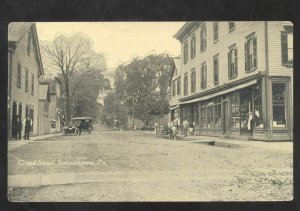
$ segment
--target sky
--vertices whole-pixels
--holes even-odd
[[[127,62],[134,57],[139,56],[143,56],[150,52],[155,52],[159,53],[163,52],[167,52],[172,56],[176,56],[180,55],[180,42],[172,36],[183,26],[184,22],[55,22],[36,22],[37,29],[39,40],[51,40],[59,33],[70,34],[80,32],[90,37],[95,43],[95,49],[98,53],[102,53],[106,58],[108,69],[114,69],[119,63]]]

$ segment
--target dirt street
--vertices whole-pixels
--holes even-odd
[[[84,175],[80,183],[61,185],[52,185],[37,187],[9,188],[8,198],[12,201],[217,201],[253,200],[257,201],[274,200],[291,200],[293,196],[293,155],[291,142],[281,143],[250,142],[246,141],[237,141],[236,147],[226,147],[210,146],[200,142],[203,137],[199,136],[199,141],[185,141],[179,140],[175,141],[156,137],[148,132],[96,130],[91,135],[71,136],[62,136],[29,143],[8,151],[8,175],[64,173],[72,172],[79,173],[87,173],[86,178],[96,177],[97,182],[84,182]],[[75,161],[94,162],[95,165],[69,165]],[[59,162],[64,164],[58,166]]]

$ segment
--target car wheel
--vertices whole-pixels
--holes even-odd
[[[80,131],[77,127],[75,130],[75,134],[78,135],[80,135]]]

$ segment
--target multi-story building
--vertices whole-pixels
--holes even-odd
[[[38,134],[38,113],[39,91],[39,87],[38,78],[45,73],[44,72],[40,53],[37,32],[35,23],[25,22],[15,22],[9,24],[8,29],[8,137],[12,137],[12,124],[17,115],[21,117],[23,121],[27,115],[33,120],[32,134]]]
[[[261,140],[292,140],[293,135],[293,23],[280,21],[236,22],[223,22],[188,22],[173,36],[181,42],[181,62],[180,71],[173,75],[171,87],[171,114],[178,110],[181,121],[186,119],[195,126],[195,134],[235,137],[243,137]]]

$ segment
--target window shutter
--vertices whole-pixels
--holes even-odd
[[[230,68],[230,52],[232,51],[229,51],[228,56],[228,78],[231,79]]]
[[[248,62],[248,54],[247,52],[248,48],[247,50],[248,44],[248,40],[245,44],[245,70],[246,72],[249,71]]]
[[[257,68],[257,40],[256,36],[253,40],[253,67],[256,68]]]
[[[288,60],[288,47],[287,38],[287,34],[285,32],[281,32],[281,43],[282,59],[282,64],[287,64]]]
[[[235,57],[235,65],[234,72],[235,70],[234,75],[235,76],[239,75],[238,74],[238,53],[237,55],[238,51],[237,53],[237,48],[234,49]]]

